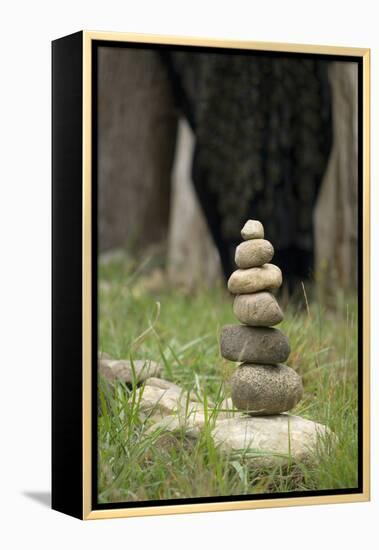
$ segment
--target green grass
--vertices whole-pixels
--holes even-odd
[[[284,492],[290,491],[352,488],[357,486],[357,309],[355,299],[337,293],[332,304],[325,309],[313,288],[301,305],[289,304],[284,306],[285,320],[278,326],[290,338],[292,353],[287,363],[303,377],[304,397],[292,413],[329,425],[339,439],[331,454],[320,448],[316,468],[301,464],[291,468],[255,469],[245,461],[221,456],[214,444],[210,432],[215,419],[212,415],[199,439],[194,442],[183,435],[167,435],[164,444],[156,444],[157,435],[146,433],[152,422],[139,418],[137,393],[119,383],[111,393],[102,384],[98,391],[101,411],[98,421],[99,459],[99,503]],[[199,290],[190,294],[169,287],[156,271],[151,272],[122,257],[99,267],[99,348],[115,358],[144,358],[160,361],[164,366],[163,377],[181,385],[187,390],[194,390],[219,404],[224,396],[230,395],[228,386],[235,364],[221,358],[218,344],[220,329],[224,324],[237,322],[232,314],[232,300],[223,287]]]

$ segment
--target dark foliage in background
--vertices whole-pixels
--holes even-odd
[[[163,55],[172,80],[178,105],[188,120],[195,134],[196,144],[193,165],[193,181],[213,236],[219,250],[225,275],[229,275],[234,268],[233,256],[234,248],[240,240],[240,229],[248,217],[263,221],[267,236],[275,244],[276,260],[291,283],[310,275],[313,268],[313,211],[318,191],[326,166],[331,146],[331,109],[330,92],[327,74],[328,62],[304,59],[237,54],[171,52]]]

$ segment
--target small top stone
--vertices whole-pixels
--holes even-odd
[[[262,223],[257,220],[248,220],[245,224],[241,231],[241,235],[244,240],[257,239],[264,239],[264,229]]]

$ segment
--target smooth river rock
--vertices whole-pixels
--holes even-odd
[[[244,325],[227,325],[222,328],[220,344],[221,355],[225,358],[232,361],[247,362],[269,364],[276,364],[286,361],[290,353],[290,346],[287,338],[280,330],[266,327],[252,327]]]
[[[331,451],[337,439],[334,433],[326,426],[301,417],[287,414],[282,414],[273,416],[240,416],[230,419],[218,420],[212,434],[215,443],[220,451],[224,454],[233,456],[233,458],[240,457],[240,460],[256,468],[282,466],[291,466],[295,463],[316,463],[319,450]]]
[[[235,252],[235,262],[239,268],[244,269],[255,267],[259,267],[270,262],[274,255],[274,249],[271,243],[264,239],[254,239],[250,240],[247,240],[238,245]]]
[[[234,300],[233,309],[235,315],[240,322],[252,326],[264,326],[268,327],[273,326],[279,323],[283,320],[283,313],[275,297],[269,292],[262,291],[254,294],[245,294],[237,295]]]
[[[183,388],[169,381],[152,377],[147,380],[144,386],[137,390],[135,398],[131,397],[131,402],[134,400],[138,405],[140,415],[156,421],[160,420],[168,415],[177,414],[191,414],[196,412],[203,411],[203,405],[198,402],[197,397],[193,392],[188,392]]]
[[[263,239],[264,237],[264,229],[262,223],[256,220],[248,220],[245,224],[241,231],[241,235],[244,240],[255,239]]]
[[[162,371],[162,365],[156,362],[149,360],[134,360],[132,365],[131,361],[127,360],[106,359],[103,354],[102,357],[99,361],[99,372],[107,381],[112,382],[119,381],[131,386],[135,381],[137,385],[152,377],[158,377]]]
[[[232,392],[232,398],[234,406],[240,410],[248,412],[251,415],[270,415],[277,414],[288,411],[294,407],[300,400],[303,393],[303,389],[301,377],[291,368],[285,365],[269,365],[247,364],[246,363],[239,366],[234,372],[231,380]]]
[[[264,290],[270,290],[279,288],[282,283],[282,274],[280,268],[272,264],[265,264],[261,267],[257,267],[246,269],[239,269],[232,273],[228,281],[228,289],[233,294],[240,294],[255,293]]]

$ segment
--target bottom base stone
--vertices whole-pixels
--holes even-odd
[[[228,419],[218,420],[213,431],[213,438],[220,451],[226,454],[235,454],[257,467],[289,466],[295,463],[316,463],[319,452],[327,450],[332,446],[336,439],[335,434],[326,426],[300,417],[287,414],[281,414],[273,416],[252,417],[243,415]]]
[[[149,378],[144,386],[138,389],[137,402],[139,403],[140,417],[150,424],[146,434],[154,437],[154,446],[166,446],[168,434],[172,443],[179,434],[189,440],[196,441],[206,427],[220,453],[243,462],[248,461],[253,468],[260,468],[281,466],[285,467],[298,463],[317,463],[321,452],[330,452],[337,441],[336,435],[326,426],[304,418],[286,413],[267,416],[251,416],[235,409],[230,397],[223,401],[217,411],[214,410],[215,405],[208,400],[206,412],[203,404],[197,396],[166,380],[154,378]]]

